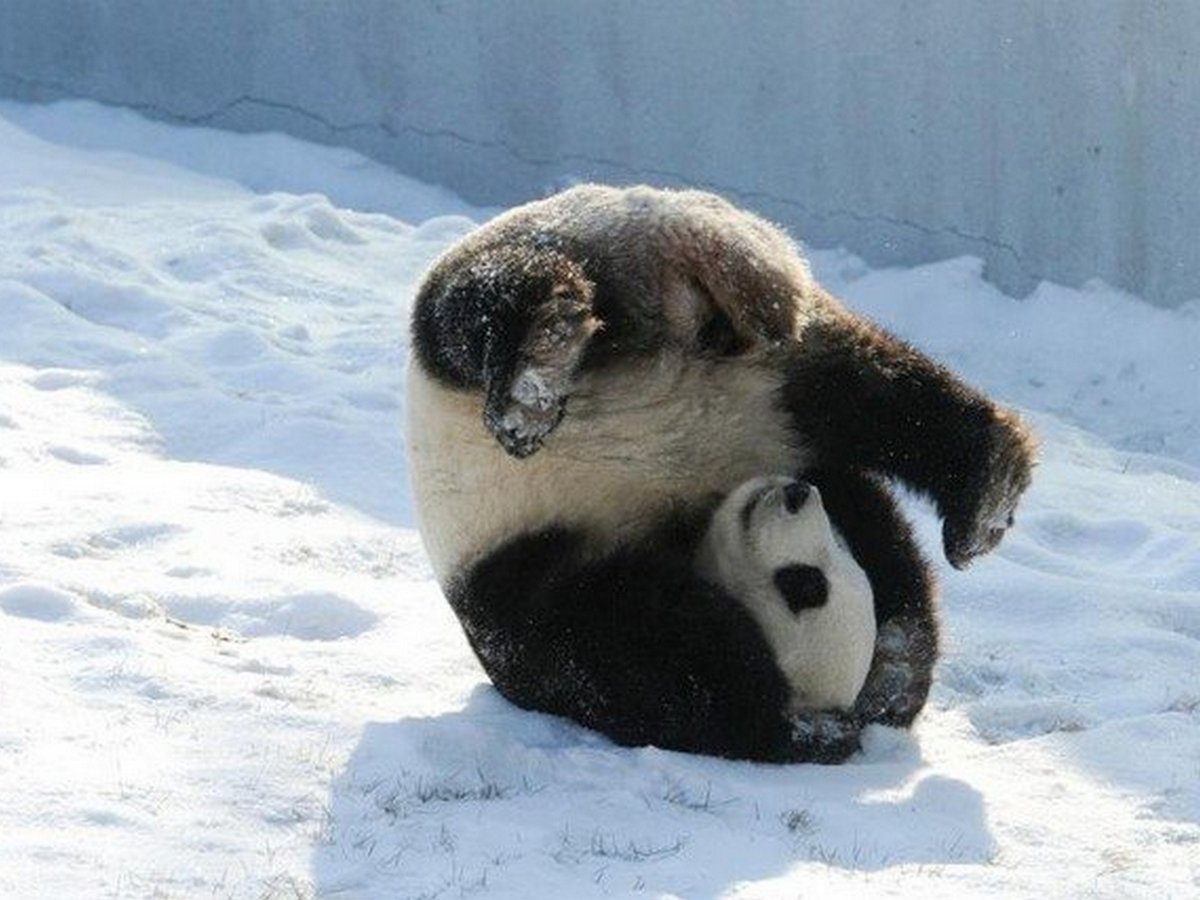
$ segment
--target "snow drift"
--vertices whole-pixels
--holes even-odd
[[[947,643],[930,704],[912,735],[872,728],[865,750],[844,767],[770,767],[619,748],[566,722],[513,709],[486,684],[431,576],[412,523],[399,428],[408,303],[423,268],[485,213],[352,155],[281,138],[174,129],[84,104],[30,107],[0,104],[0,522],[0,893],[16,896],[264,895],[578,897],[596,895],[778,897],[836,893],[1184,895],[1200,885],[1200,401],[1196,391],[1200,309],[1158,310],[1096,283],[1080,290],[1045,284],[1020,301],[995,291],[969,257],[907,270],[869,270],[846,252],[813,252],[815,271],[835,292],[1028,416],[1043,440],[1042,462],[1015,529],[998,551],[963,574],[940,567]],[[909,505],[926,546],[936,551],[937,523],[918,501]]]

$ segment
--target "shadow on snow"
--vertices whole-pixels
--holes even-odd
[[[437,716],[367,724],[355,752],[333,784],[327,829],[313,859],[313,877],[320,895],[408,897],[454,896],[485,889],[490,896],[579,896],[583,890],[668,892],[711,897],[740,883],[778,877],[799,866],[869,872],[895,866],[933,867],[986,863],[995,853],[979,791],[960,781],[925,773],[913,737],[881,727],[870,730],[865,751],[844,767],[778,766],[723,761],[648,748],[621,748],[565,720],[521,710],[507,703],[491,686],[479,686],[462,710]]]

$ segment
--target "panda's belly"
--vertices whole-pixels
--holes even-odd
[[[711,499],[754,475],[792,473],[805,464],[805,455],[778,404],[778,380],[771,370],[747,357],[707,360],[665,353],[653,359],[585,377],[570,400],[564,420],[537,453],[521,461],[508,456],[482,424],[482,396],[439,386],[414,361],[408,369],[407,432],[410,472],[422,535],[437,577],[443,582],[509,537],[555,523],[583,528],[597,553],[619,541],[644,534],[670,510]]]

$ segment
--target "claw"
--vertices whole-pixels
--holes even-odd
[[[1012,509],[1015,505],[1021,488],[1017,488],[1015,496],[1005,496],[1006,509],[989,516],[985,520],[964,523],[961,518],[947,518],[943,527],[943,544],[946,557],[953,567],[960,570],[967,568],[974,559],[991,551],[1000,543],[1013,521]]]
[[[988,553],[998,545],[1014,522],[1014,512],[1022,494],[1030,484],[1035,444],[1032,437],[1013,416],[995,423],[990,430],[991,451],[976,492],[967,493],[959,512],[946,516],[943,527],[943,544],[946,557],[955,569],[964,569],[978,556]]]

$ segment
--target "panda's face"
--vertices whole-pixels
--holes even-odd
[[[840,561],[839,547],[817,489],[808,483],[781,476],[767,476],[746,481],[730,494],[715,513],[707,541],[708,567],[715,568],[718,578],[727,584],[744,584],[758,591],[771,591],[793,614],[822,607],[829,601],[830,585],[826,572]]]
[[[793,691],[792,702],[795,709],[850,708],[862,687],[873,659],[876,631],[873,593],[868,579],[829,520],[817,488],[788,477],[757,477],[735,488],[717,508],[697,556],[698,572],[725,588],[758,623]]]

